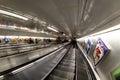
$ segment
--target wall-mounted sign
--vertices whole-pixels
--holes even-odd
[[[82,47],[83,49],[84,47],[84,43],[85,42],[81,41],[79,43]]]
[[[114,70],[111,72],[112,80],[120,80],[120,66],[118,67]]]
[[[85,47],[87,55],[88,54],[92,46],[92,43],[88,38],[85,42]]]
[[[99,38],[97,42],[96,48],[95,49],[93,55],[94,64],[97,65],[108,52],[109,50],[105,43],[103,42],[101,38]]]

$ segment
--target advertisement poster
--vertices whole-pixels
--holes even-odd
[[[86,50],[87,54],[88,54],[92,46],[92,42],[88,39],[86,42]]]
[[[82,47],[83,49],[84,47],[84,42],[80,42],[80,43]]]
[[[113,71],[111,72],[112,80],[120,80],[120,66],[118,67]]]
[[[100,37],[97,42],[97,44],[93,54],[94,64],[97,65],[104,56],[108,53],[109,49],[108,48],[102,40]]]

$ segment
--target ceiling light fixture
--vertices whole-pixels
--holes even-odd
[[[21,19],[26,20],[27,20],[29,19],[20,15],[18,15],[14,13],[8,12],[9,11],[0,10],[0,13],[3,14],[7,15]]]
[[[53,31],[58,32],[57,30],[51,27],[46,27],[49,29]]]
[[[78,39],[78,40],[83,39],[90,37],[99,35],[110,32],[114,31],[118,32],[115,30],[120,30],[120,24],[117,25],[109,28],[96,33],[83,37]],[[117,34],[116,33],[116,35],[117,35]]]
[[[117,25],[112,27],[99,32],[95,33],[89,36],[91,36],[97,35],[109,32],[120,29],[120,24]]]

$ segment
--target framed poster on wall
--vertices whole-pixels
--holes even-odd
[[[85,42],[86,48],[85,47],[86,50],[87,55],[88,54],[92,46],[92,43],[88,38]]]
[[[84,41],[80,41],[82,42],[79,42],[83,49],[84,49],[84,43],[85,45]]]
[[[111,74],[112,80],[120,80],[120,66],[118,67],[114,70],[111,72]]]
[[[94,51],[93,55],[94,65],[96,66],[103,58],[108,52],[109,50],[105,43],[103,42],[101,38],[99,38],[97,42],[97,44]]]

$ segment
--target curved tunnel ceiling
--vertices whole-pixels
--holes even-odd
[[[0,5],[3,6],[10,8],[14,10],[19,11],[26,14],[37,17],[37,18],[45,21],[48,22],[53,25],[59,29],[59,31],[63,31],[64,33],[73,35],[74,36],[80,36],[78,37],[85,35],[95,32],[96,32],[103,29],[108,28],[103,25],[107,23],[110,21],[115,18],[119,17],[120,13],[119,14],[120,7],[119,2],[120,4],[120,0],[0,0]]]

